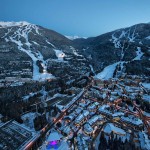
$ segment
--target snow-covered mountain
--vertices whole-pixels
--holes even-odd
[[[74,36],[64,36],[67,38],[71,40],[79,39],[84,38],[82,39],[87,39],[87,37]]]
[[[83,39],[78,39],[74,40],[75,47],[79,49],[85,49],[86,54],[90,54],[91,60],[93,60],[92,64],[96,72],[99,72],[99,70],[103,70],[105,67],[105,75],[107,69],[109,77],[110,75],[110,70],[115,70],[114,74],[112,75],[118,76],[122,73],[132,74],[143,75],[149,76],[150,72],[150,38],[149,40],[150,34],[150,24],[139,24],[126,28],[121,29],[101,35],[93,38]]]
[[[100,78],[107,79],[113,76],[118,77],[125,73],[129,74],[133,74],[144,75],[149,76],[150,72],[150,28],[150,24],[140,24],[127,28],[121,29],[111,32],[95,37],[84,39],[86,38],[78,38],[74,37],[70,41],[70,38],[62,35],[52,30],[47,29],[37,25],[31,24],[27,22],[23,21],[24,22],[0,22],[0,59],[1,63],[0,70],[0,78],[2,79],[6,77],[17,76],[34,78],[32,79],[36,80],[40,80],[58,77],[62,77],[68,81],[72,81],[76,78],[83,76],[92,72],[97,74],[96,77]]]
[[[2,40],[3,44],[1,44],[2,48],[6,46],[8,44],[10,46],[14,43],[18,50],[26,54],[32,59],[33,63],[33,79],[35,80],[39,80],[39,78],[49,78],[54,77],[49,73],[47,71],[47,63],[44,58],[44,52],[42,51],[51,51],[57,47],[53,45],[59,45],[60,48],[61,46],[62,43],[68,42],[66,38],[53,31],[49,30],[47,31],[43,29],[43,28],[33,24],[31,24],[27,22],[0,22],[1,36],[1,42]],[[43,70],[41,73],[39,70],[39,68],[37,64],[37,61],[40,61],[40,65],[42,66]],[[48,56],[51,52],[46,52]],[[59,40],[61,43],[61,44],[58,44]],[[50,59],[53,56],[49,56]],[[7,44],[5,44],[6,41]],[[53,44],[51,43],[52,41],[53,43]],[[55,51],[52,52],[55,53]]]
[[[75,70],[80,70],[80,66],[82,69],[81,74],[88,72],[88,69],[86,72],[86,65],[83,64],[86,60],[83,55],[78,54],[77,50],[72,47],[72,41],[60,34],[54,31],[46,29],[37,25],[31,24],[27,22],[0,22],[0,35],[1,39],[0,44],[0,52],[2,65],[1,66],[1,78],[9,76],[16,76],[27,77],[31,77],[35,80],[40,80],[58,77],[65,71],[70,72],[74,75],[80,73]],[[67,75],[71,80],[72,76],[66,73],[64,76]]]
[[[0,22],[0,25],[2,28],[16,26],[23,26],[31,24],[25,21],[21,21],[19,22]]]

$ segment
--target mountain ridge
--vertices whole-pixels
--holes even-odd
[[[108,66],[114,63],[118,62],[116,68],[122,68],[121,71],[115,69],[116,75],[114,72],[112,76],[119,76],[124,73],[130,74],[147,75],[149,74],[149,64],[149,52],[150,42],[149,38],[150,34],[150,24],[145,24],[145,23],[134,25],[130,27],[120,29],[113,31],[94,37],[90,37],[86,39],[80,38],[72,40],[69,39],[57,32],[43,27],[38,25],[31,24],[27,22],[23,21],[24,22],[0,22],[0,35],[1,39],[0,43],[1,47],[0,48],[2,57],[1,58],[2,63],[1,70],[2,74],[4,74],[6,67],[6,63],[5,56],[7,56],[7,61],[10,61],[9,54],[13,48],[16,54],[18,49],[20,54],[21,52],[26,53],[32,60],[33,65],[27,68],[30,69],[30,73],[37,74],[36,80],[42,78],[58,76],[60,77],[60,72],[64,72],[64,70],[72,72],[72,70],[68,70],[75,68],[74,72],[78,69],[77,74],[84,74],[89,73],[91,70],[90,64],[93,68],[94,72],[98,73]],[[133,71],[131,66],[137,66],[134,64],[139,64],[141,67],[137,74],[136,68]],[[2,51],[6,47],[11,50],[7,53]],[[11,75],[5,73],[6,75],[1,76],[1,78],[6,77]],[[52,67],[60,68],[59,71],[52,68]],[[80,73],[83,71],[79,71],[82,67],[85,73]],[[117,73],[120,72],[120,75]],[[72,74],[70,78],[72,78]]]

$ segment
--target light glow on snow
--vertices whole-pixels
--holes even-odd
[[[59,61],[64,61],[65,53],[64,53],[60,50],[58,50],[54,49],[54,50]]]

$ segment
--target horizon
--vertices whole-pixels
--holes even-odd
[[[139,0],[124,0],[120,2],[119,0],[112,1],[106,0],[105,2],[101,0],[94,0],[94,2],[87,0],[86,2],[82,1],[82,2],[78,0],[74,2],[71,2],[68,0],[59,1],[61,0],[52,1],[46,0],[42,4],[40,0],[33,0],[32,2],[28,0],[24,1],[14,0],[15,1],[7,0],[1,0],[0,12],[0,21],[8,22],[12,21],[17,22],[22,21],[26,21],[33,24],[39,25],[46,28],[53,30],[63,35],[68,36],[90,37],[94,37],[100,35],[122,28],[130,27],[130,26],[141,23],[146,23],[150,22],[150,16],[147,14],[150,14],[149,5],[150,5],[150,1],[146,0],[143,3]]]
[[[65,35],[53,29],[45,27],[39,24],[36,24],[34,25],[40,26],[47,29],[52,30],[70,39],[73,38],[83,38],[87,39],[85,38],[96,37],[104,34],[108,34],[107,33],[122,29],[130,27],[135,25],[142,24],[150,24],[150,22],[145,23],[141,22],[142,23],[133,24],[133,25],[120,28],[115,29],[110,31],[104,32],[106,33],[99,34],[95,36],[91,36],[87,37],[83,36],[82,37],[75,34],[76,35]],[[13,23],[26,22],[32,24],[33,24],[35,23],[24,21],[26,20],[22,21],[24,20],[20,21],[0,21],[0,23],[3,22],[7,23],[12,22]]]

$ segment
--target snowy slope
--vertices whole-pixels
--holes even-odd
[[[98,73],[95,77],[103,80],[107,80],[113,77],[113,74],[116,68],[117,64],[119,64],[119,62],[115,63],[104,68],[102,72]]]
[[[137,47],[136,55],[138,55],[132,60],[141,60],[141,56],[142,57],[144,53],[142,52],[140,47]]]
[[[42,81],[46,79],[54,78],[54,76],[53,75],[48,73],[47,70],[47,65],[43,58],[42,54],[38,51],[35,54],[31,49],[32,43],[29,42],[29,34],[34,31],[37,34],[41,34],[39,33],[39,29],[36,25],[28,23],[29,22],[0,22],[0,25],[3,27],[8,27],[19,26],[19,28],[13,34],[6,38],[4,38],[8,35],[6,33],[3,37],[7,43],[9,41],[15,43],[18,47],[19,50],[24,52],[32,59],[33,63],[33,80],[42,80]],[[41,60],[41,64],[43,68],[43,73],[41,73],[39,72],[39,68],[37,64],[38,59],[40,62]],[[22,37],[25,41],[25,43],[22,42]],[[27,47],[26,49],[22,46],[26,45]],[[8,31],[9,33],[9,30]]]
[[[142,24],[133,26],[128,28],[124,28],[95,37],[84,39],[77,36],[64,36],[59,34],[54,31],[46,29],[37,25],[31,24],[27,22],[24,21],[20,22],[0,22],[0,29],[3,41],[5,40],[6,43],[10,42],[15,43],[20,51],[24,52],[32,59],[33,63],[33,80],[41,80],[54,77],[52,74],[56,75],[52,68],[48,67],[48,63],[53,67],[53,61],[59,64],[66,62],[71,62],[66,65],[72,65],[71,69],[78,67],[77,71],[82,72],[84,67],[82,66],[87,67],[85,74],[89,72],[89,68],[93,73],[103,69],[103,71],[96,75],[96,77],[102,79],[106,80],[112,78],[115,70],[118,66],[122,68],[117,73],[114,77],[119,77],[118,73],[122,74],[127,72],[127,67],[133,63],[137,63],[142,64],[142,60],[146,60],[146,65],[148,60],[150,60],[149,56],[149,52],[147,52],[147,48],[150,47],[149,40],[148,39],[150,34],[149,33],[150,25]],[[146,74],[148,74],[148,67],[140,66],[147,70]],[[145,47],[145,40],[149,47]],[[41,74],[41,67],[38,66],[44,67]],[[105,64],[110,64],[106,67]],[[146,29],[146,31],[143,35],[143,33]],[[74,40],[72,39],[77,39],[79,40]],[[90,61],[93,59],[95,61]],[[71,41],[67,39],[71,39]],[[51,64],[48,62],[52,62]],[[79,61],[81,64],[80,66]],[[102,67],[105,66],[105,68]]]
[[[54,50],[59,61],[64,61],[65,53],[64,53],[60,50],[58,50],[54,49]]]

